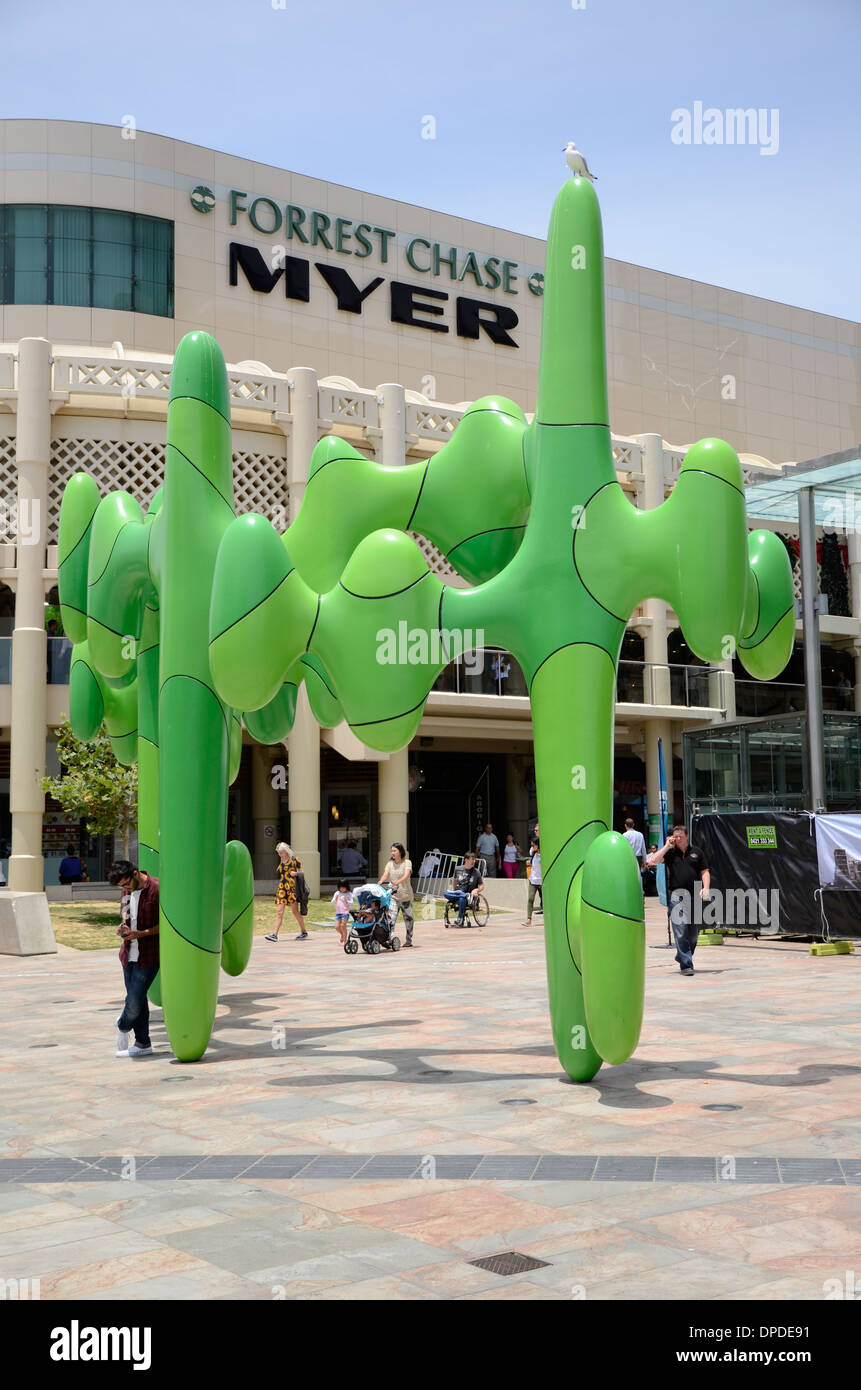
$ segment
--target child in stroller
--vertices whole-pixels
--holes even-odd
[[[390,912],[391,894],[388,889],[378,884],[368,883],[354,890],[354,896],[358,905],[350,910],[353,921],[344,946],[345,954],[357,954],[360,943],[363,950],[370,954],[378,954],[384,949],[398,951],[401,945],[400,938],[395,934]]]

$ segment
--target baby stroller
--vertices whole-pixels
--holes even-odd
[[[390,913],[391,891],[379,885],[370,883],[353,890],[358,907],[350,909],[353,920],[344,948],[346,954],[357,954],[360,944],[366,953],[377,954],[384,949],[399,951],[401,944],[400,939],[395,933]]]

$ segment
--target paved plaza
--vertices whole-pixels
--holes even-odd
[[[563,1078],[549,1038],[542,931],[499,913],[484,930],[448,932],[440,922],[417,922],[414,951],[347,958],[330,932],[315,932],[307,943],[255,941],[249,969],[237,980],[225,976],[212,1045],[200,1063],[182,1066],[171,1057],[159,1011],[154,1012],[154,1056],[133,1060],[112,1055],[122,991],[116,952],[61,949],[56,957],[0,958],[0,1280],[38,1279],[41,1299],[355,1299],[823,1299],[823,1284],[861,1268],[861,1021],[858,1007],[861,955],[812,959],[804,943],[739,941],[698,949],[694,978],[682,978],[668,949],[662,908],[649,901],[645,1023],[635,1057],[580,1087]],[[472,1262],[514,1250],[531,1266],[510,1276]]]

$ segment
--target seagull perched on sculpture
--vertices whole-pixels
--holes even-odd
[[[569,141],[563,151],[566,156],[567,162],[574,175],[588,178],[592,182],[597,178],[591,174],[584,156],[577,148],[573,141]]]

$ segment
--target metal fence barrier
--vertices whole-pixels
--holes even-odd
[[[448,854],[436,848],[425,852],[419,867],[416,889],[416,896],[428,900],[432,898],[441,898],[448,888],[455,871],[465,863],[464,855]],[[483,880],[486,873],[486,859],[480,858],[475,861]]]

